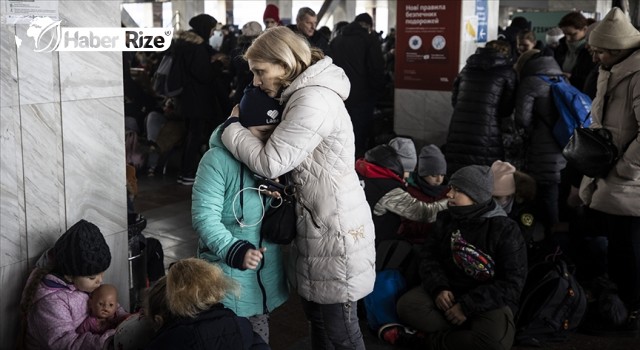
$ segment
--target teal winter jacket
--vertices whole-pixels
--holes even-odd
[[[288,291],[280,245],[265,242],[260,235],[260,222],[263,212],[262,202],[268,205],[268,200],[263,196],[258,194],[256,182],[251,171],[230,154],[220,140],[222,128],[218,127],[213,133],[210,139],[210,148],[203,157],[198,168],[192,192],[192,224],[199,236],[198,257],[219,265],[225,273],[236,281],[239,287],[239,293],[229,293],[222,302],[227,307],[240,316],[249,317],[270,312],[287,301]],[[241,268],[246,250],[267,247],[262,262],[256,270]],[[238,194],[241,188],[240,176],[242,167],[243,185],[242,199]],[[237,219],[243,222],[243,227],[238,223]]]

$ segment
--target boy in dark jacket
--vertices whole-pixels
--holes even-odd
[[[490,348],[511,348],[515,334],[513,319],[526,278],[527,264],[526,247],[518,226],[492,198],[493,178],[490,167],[473,165],[462,168],[451,176],[450,185],[448,211],[439,216],[436,229],[425,242],[420,270],[422,285],[411,290],[398,300],[398,314],[402,322],[418,330],[418,335],[408,333],[403,326],[381,327],[380,337],[389,343],[401,345],[416,342],[425,345],[430,349],[476,349],[479,338]]]

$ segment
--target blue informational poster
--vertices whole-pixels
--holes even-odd
[[[488,16],[487,0],[476,0],[476,15],[478,19],[477,33],[477,37],[476,42],[479,43],[486,43],[488,35],[488,21],[487,14]]]

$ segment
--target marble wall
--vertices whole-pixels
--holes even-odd
[[[121,303],[128,308],[128,248],[127,239],[122,64],[122,54],[118,52],[34,52],[34,40],[26,35],[29,24],[1,24],[0,29],[0,181],[0,278],[2,289],[0,296],[0,349],[13,349],[19,323],[18,307],[21,291],[35,260],[69,227],[82,218],[97,224],[111,248],[112,262],[105,275],[105,282],[115,284],[120,291]],[[116,1],[85,1],[61,0],[57,4],[62,27],[120,27],[120,4]]]

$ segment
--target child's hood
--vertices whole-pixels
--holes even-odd
[[[47,274],[42,280],[34,296],[33,302],[34,304],[40,300],[50,295],[57,293],[72,293],[78,291],[75,286],[52,274]]]

